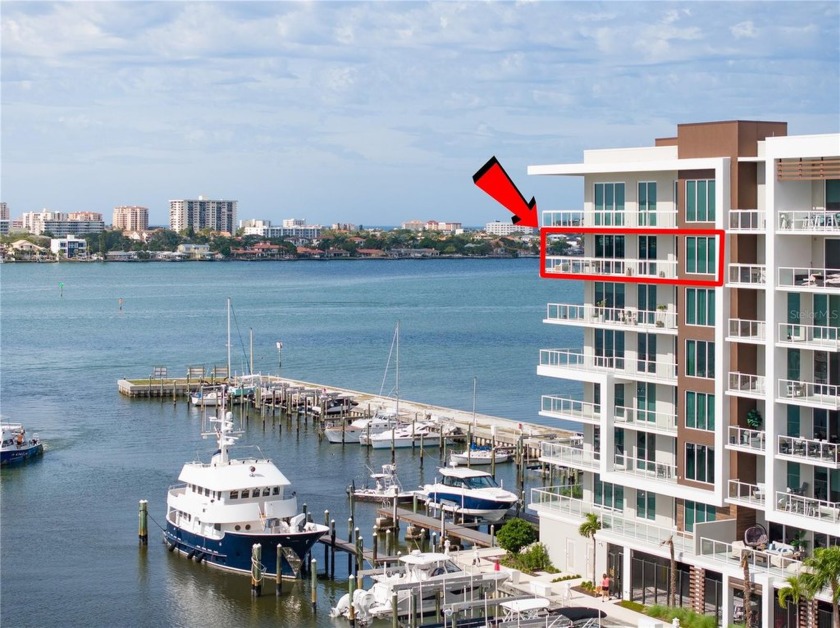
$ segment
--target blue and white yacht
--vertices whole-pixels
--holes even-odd
[[[445,511],[467,516],[493,523],[501,520],[518,499],[515,494],[500,487],[490,473],[474,469],[459,467],[439,468],[440,477],[436,478],[434,483],[423,486],[421,492],[425,497],[429,506],[435,509],[441,508]]]
[[[204,561],[218,568],[243,573],[251,573],[253,544],[261,544],[261,558],[265,576],[276,576],[277,545],[281,545],[281,576],[296,577],[302,561],[318,539],[328,531],[328,527],[307,521],[304,513],[298,513],[296,493],[291,490],[291,484],[271,460],[258,458],[236,459],[229,456],[229,448],[236,442],[232,414],[228,411],[222,419],[210,419],[216,430],[203,435],[217,437],[218,448],[209,463],[189,462],[184,465],[179,476],[179,484],[168,490],[165,539],[170,551],[177,551],[199,562]]]
[[[16,423],[3,423],[1,427],[2,429],[2,447],[0,447],[0,465],[6,465],[21,462],[39,455],[43,454],[43,445],[37,435],[31,437],[27,437],[26,432],[22,424]]]

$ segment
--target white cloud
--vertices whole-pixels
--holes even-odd
[[[758,37],[758,32],[752,20],[747,20],[730,27],[730,31],[736,39],[747,38],[754,39]]]

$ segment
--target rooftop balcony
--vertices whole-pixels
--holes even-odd
[[[840,234],[840,213],[834,212],[828,212],[823,208],[815,208],[810,211],[793,211],[779,213],[777,219],[777,232],[781,234],[798,234],[813,235]]]
[[[766,489],[764,483],[751,484],[737,480],[729,480],[728,485],[728,496],[725,501],[730,503],[749,506],[758,509],[763,509],[766,501]]]
[[[540,461],[559,466],[569,467],[583,470],[598,471],[600,468],[600,452],[590,449],[583,449],[583,442],[578,445],[567,445],[558,443],[546,442],[541,442]]]
[[[602,280],[606,277],[626,277],[630,276],[655,277],[673,279],[677,278],[677,260],[647,260],[624,258],[605,258],[570,256],[546,256],[545,263],[545,272],[563,274],[590,275],[592,280]]]
[[[797,291],[817,292],[833,294],[840,294],[840,269],[823,268],[778,267],[778,288],[786,290]]]
[[[766,434],[764,430],[757,430],[735,426],[729,426],[729,441],[725,448],[738,451],[742,451],[764,455],[765,451],[765,442]]]
[[[766,224],[765,212],[753,209],[754,210],[729,210],[729,225],[728,229],[730,232],[751,233],[757,233],[764,232]]]
[[[731,395],[759,399],[763,399],[766,393],[765,386],[765,377],[760,375],[748,374],[737,372],[729,372],[728,387],[726,392]]]
[[[654,212],[641,212],[629,210],[623,211],[592,211],[570,210],[553,210],[542,212],[543,227],[596,227],[600,226],[611,227],[619,226],[634,228],[654,227],[659,228],[675,228],[677,223],[675,210],[658,210]]]
[[[840,445],[822,440],[790,436],[778,435],[776,454],[781,458],[797,462],[835,469],[840,469]]]
[[[563,397],[547,395],[541,396],[541,409],[539,414],[546,417],[592,424],[599,424],[601,417],[600,405],[589,402]]]
[[[546,367],[561,370],[600,372],[611,372],[617,377],[630,379],[647,380],[675,384],[677,375],[676,366],[673,362],[667,362],[663,359],[655,360],[644,360],[619,357],[608,357],[586,354],[578,350],[564,349],[542,349],[540,353],[540,367]],[[557,374],[563,378],[563,373]]]
[[[762,264],[744,264],[732,263],[728,265],[727,282],[727,286],[732,287],[763,288],[766,284],[766,265]]]
[[[777,503],[777,510],[783,511],[797,515],[806,519],[823,521],[832,523],[840,522],[840,502],[830,502],[800,495],[790,492],[776,491],[775,496]]]
[[[840,328],[824,326],[778,323],[778,344],[785,346],[806,349],[835,352],[840,350]]]
[[[835,410],[840,410],[840,386],[795,380],[779,379],[777,392],[779,401],[783,403]]]
[[[667,435],[676,435],[677,429],[677,418],[675,414],[658,412],[622,406],[616,406],[614,416],[615,426],[635,429],[641,431],[663,433]]]
[[[564,325],[583,326],[591,325],[599,327],[619,328],[625,331],[634,331],[676,333],[678,317],[676,312],[670,311],[653,311],[639,310],[635,307],[627,307],[619,308],[598,306],[593,304],[566,304],[548,303],[545,322]]]
[[[763,321],[734,318],[729,318],[729,332],[726,340],[734,342],[746,342],[760,344],[766,343],[766,323]]]
[[[647,478],[655,479],[661,481],[675,483],[677,482],[677,469],[676,464],[656,462],[644,459],[635,458],[621,454],[616,454],[614,458],[614,471]]]

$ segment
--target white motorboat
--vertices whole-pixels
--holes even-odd
[[[450,464],[455,465],[466,465],[470,466],[481,465],[491,465],[495,460],[495,464],[500,464],[508,462],[511,458],[510,450],[494,450],[490,448],[471,447],[461,452],[452,452],[450,456]]]
[[[26,432],[22,424],[18,423],[3,423],[0,427],[2,430],[2,446],[0,446],[0,464],[5,465],[20,462],[43,454],[43,445],[37,435],[27,437]]]
[[[374,449],[407,448],[416,447],[438,447],[441,435],[440,427],[436,424],[431,422],[418,422],[400,426],[372,435],[368,438],[366,434],[360,434],[360,443],[370,446]]]
[[[346,425],[334,425],[324,429],[324,435],[330,443],[360,443],[360,435],[375,435],[398,426],[396,411],[388,409],[380,409],[373,417],[357,419]]]
[[[206,387],[202,386],[199,390],[194,393],[190,394],[190,401],[191,405],[199,407],[218,407],[224,404],[225,388],[223,385]]]
[[[356,501],[381,502],[392,503],[395,498],[398,502],[412,500],[415,492],[403,490],[396,473],[396,466],[392,464],[383,464],[380,472],[371,472],[370,477],[374,485],[357,488],[354,483],[347,489]]]
[[[329,531],[329,527],[306,521],[306,515],[297,511],[297,498],[289,481],[271,460],[262,458],[235,459],[230,457],[229,450],[237,439],[233,427],[232,413],[227,412],[222,419],[209,419],[216,432],[207,432],[203,436],[216,436],[219,446],[209,463],[189,462],[184,465],[178,478],[180,483],[168,490],[165,539],[170,551],[177,551],[199,562],[203,561],[217,568],[243,573],[252,573],[252,548],[256,543],[261,545],[261,562],[266,576],[276,575],[278,544],[281,549],[281,576],[296,577],[302,560],[321,536]]]
[[[446,467],[439,469],[440,477],[435,479],[434,483],[425,485],[421,490],[430,507],[480,519],[492,523],[500,521],[511,507],[518,501],[517,495],[502,488],[488,472],[462,467]]]
[[[343,415],[351,411],[354,407],[358,406],[358,402],[349,394],[334,394],[322,395],[317,405],[313,405],[310,409],[311,413],[316,416],[332,416]]]

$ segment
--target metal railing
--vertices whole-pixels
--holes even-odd
[[[816,405],[830,409],[840,409],[840,386],[795,380],[785,379],[778,379],[778,398],[793,400]]]
[[[778,287],[796,287],[811,288],[818,287],[827,289],[840,291],[840,269],[832,268],[778,267]]]
[[[777,491],[775,495],[778,510],[795,514],[809,518],[823,521],[836,522],[840,521],[840,502],[832,502],[808,497],[790,492]]]
[[[729,480],[728,485],[728,496],[730,499],[737,500],[757,506],[763,506],[766,500],[766,492],[764,484],[752,484],[735,480]]]
[[[677,432],[677,418],[675,414],[659,412],[623,406],[615,406],[614,419],[616,423],[623,423],[632,424],[644,428],[656,429],[669,432]]]
[[[591,513],[610,512],[622,513],[622,510],[602,505],[566,494],[571,488],[566,486],[553,486],[553,487],[531,488],[531,507],[544,508],[559,512],[576,517],[582,518]]]
[[[544,459],[548,462],[565,466],[579,467],[591,470],[597,470],[600,466],[600,452],[590,449],[585,449],[581,446],[567,445],[558,443],[544,442],[540,442],[541,448],[540,458]]]
[[[648,260],[624,258],[609,258],[566,256],[545,256],[545,271],[549,273],[582,274],[591,275],[594,281],[604,276],[638,276],[668,278],[677,278],[677,260]]]
[[[836,327],[809,325],[785,323],[779,323],[778,328],[778,342],[783,343],[791,343],[799,345],[810,345],[822,350],[840,350],[840,328]]]
[[[735,338],[750,339],[764,341],[766,334],[766,323],[763,321],[733,318],[729,318],[729,336]]]
[[[629,209],[624,211],[613,211],[551,210],[542,212],[542,227],[575,227],[579,226],[588,227],[606,226],[673,228],[677,227],[677,214],[675,210],[638,211]]]
[[[777,454],[800,458],[805,461],[814,462],[821,462],[833,465],[840,463],[840,445],[822,440],[790,436],[779,435],[777,445]]]
[[[766,225],[765,212],[753,209],[754,210],[729,210],[729,231],[751,232],[764,231]]]
[[[599,421],[601,416],[599,404],[569,398],[550,395],[543,395],[541,398],[541,414],[553,416],[559,418],[565,418],[575,420]]]
[[[766,432],[763,430],[758,430],[734,426],[729,426],[729,444],[742,448],[763,452],[765,451],[765,446]]]
[[[744,264],[732,263],[728,265],[727,283],[731,284],[747,286],[762,286],[766,284],[766,265],[752,264]]]
[[[811,211],[793,211],[783,212],[778,215],[777,228],[779,232],[786,233],[795,233],[799,232],[808,233],[840,233],[840,213],[836,212],[828,212],[823,209],[816,209]]]
[[[765,395],[765,377],[760,375],[748,374],[737,372],[729,372],[728,390],[731,392],[737,392],[761,395]]]
[[[661,360],[650,360],[611,356],[597,356],[570,349],[542,349],[540,353],[540,366],[567,368],[595,371],[613,371],[617,376],[640,377],[670,382],[676,380],[676,367],[674,363]]]
[[[623,454],[615,454],[614,461],[614,470],[618,472],[627,473],[637,476],[641,476],[662,481],[677,482],[677,469],[676,465],[669,463],[664,463],[631,457]]]
[[[686,532],[677,532],[675,529],[624,517],[623,513],[604,512],[602,516],[602,529],[601,533],[633,540],[660,549],[663,544],[673,539],[675,551],[694,555],[694,541],[692,533]]]
[[[612,324],[622,326],[639,326],[647,328],[663,328],[673,330],[677,328],[678,317],[676,312],[664,310],[651,311],[639,310],[635,307],[625,307],[621,308],[601,306],[593,304],[571,304],[549,303],[547,305],[546,322],[553,322],[589,323],[598,324]]]

